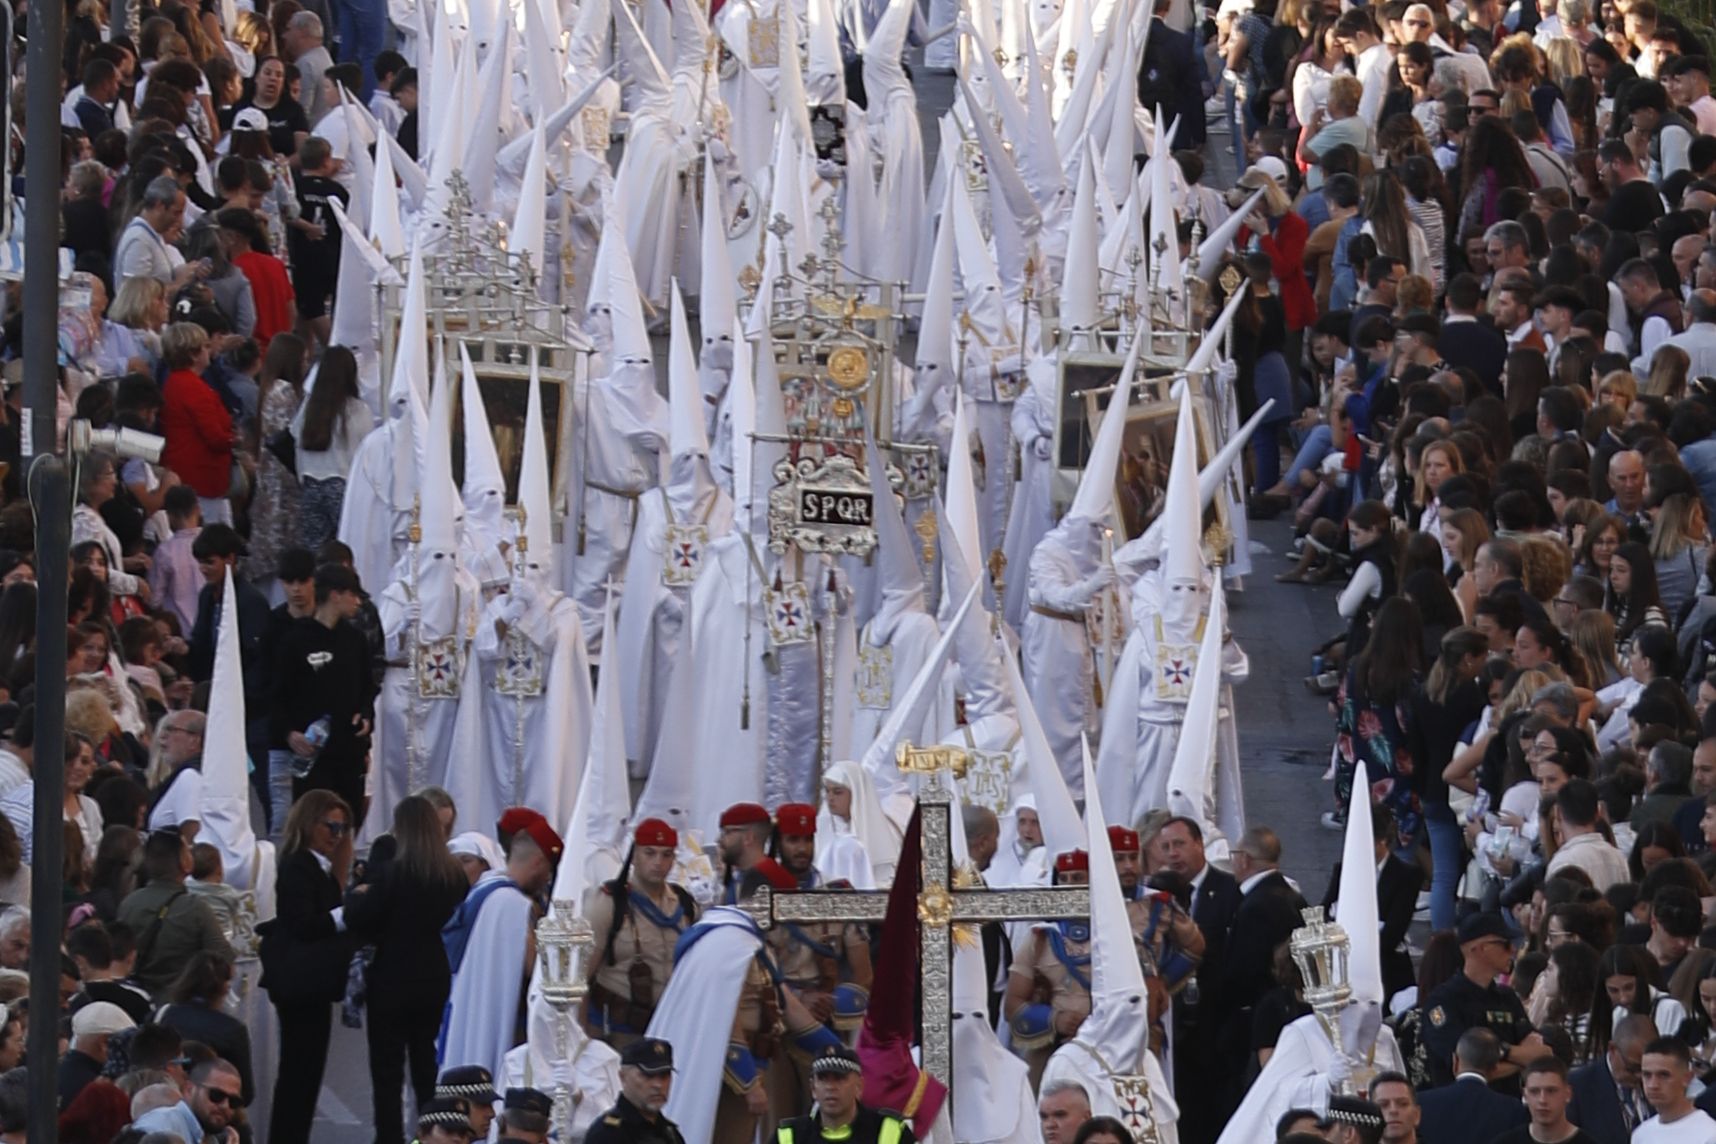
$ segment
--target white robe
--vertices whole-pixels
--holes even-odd
[[[1034,359],[1026,369],[1027,386],[1012,407],[1011,431],[1019,446],[1020,471],[1002,549],[1007,559],[1003,617],[1017,631],[1025,624],[1029,601],[1029,565],[1041,541],[1055,524],[1053,501],[1054,457],[1039,458],[1037,448],[1052,448],[1058,386],[1058,367],[1053,354]]]
[[[891,657],[891,667],[888,703],[865,706],[865,696],[856,696],[853,705],[850,742],[844,747],[836,745],[836,753],[844,758],[863,759],[889,716],[892,704],[904,698],[914,678],[932,652],[940,637],[940,631],[934,617],[921,609],[897,609],[885,601],[882,608],[864,628],[860,638],[860,649],[886,649]],[[951,705],[929,704],[921,722],[901,729],[906,741],[914,743],[935,742],[952,731]]]
[[[1307,1108],[1321,1113],[1327,1110],[1330,1093],[1329,1070],[1336,1064],[1334,1047],[1314,1015],[1297,1019],[1281,1031],[1276,1048],[1222,1132],[1217,1144],[1251,1144],[1255,1141],[1273,1139],[1277,1119],[1290,1108]],[[1384,1025],[1377,1038],[1372,1066],[1377,1071],[1405,1071],[1393,1033]]]
[[[566,1056],[557,1053],[557,1013],[541,998],[539,984],[535,979],[529,991],[527,1041],[506,1053],[504,1074],[496,1074],[497,1088],[533,1087],[552,1096],[563,1082],[572,1096],[571,1140],[582,1140],[589,1127],[617,1102],[620,1093],[619,1054],[605,1043],[589,1037],[580,1026],[575,1013],[566,1016]]]
[[[1079,551],[1076,541],[1068,543],[1068,530],[1081,524],[1076,518],[1051,531],[1030,555],[1028,574],[1030,610],[1026,612],[1021,633],[1022,674],[1068,789],[1076,799],[1083,797],[1083,735],[1098,729],[1094,689],[1095,671],[1087,624],[1046,614],[1035,609],[1081,617],[1092,601],[1078,586],[1095,571],[1100,555]]]
[[[497,1076],[503,1073],[507,1053],[513,1046],[520,991],[531,968],[525,961],[533,906],[528,896],[510,885],[489,892],[472,926],[461,967],[453,977],[441,1056],[444,1068],[479,1064]],[[505,871],[489,871],[477,883],[506,877]]]
[[[700,474],[694,482],[658,487],[640,497],[627,563],[629,590],[621,598],[613,663],[618,666],[628,754],[634,777],[646,777],[665,711],[671,673],[682,657],[683,633],[693,585],[670,587],[663,582],[668,514],[679,527],[703,525],[711,543],[732,528],[733,501]],[[706,543],[701,558],[707,560],[709,547]]]
[[[750,917],[737,909],[722,907],[709,910],[690,932],[703,931],[678,960],[646,1032],[682,1048],[676,1057],[677,1073],[663,1113],[677,1124],[685,1141],[711,1141],[725,1063],[722,1047],[733,1023],[748,965],[763,946],[763,936]]]
[[[527,604],[504,593],[490,602],[477,626],[454,733],[454,747],[448,757],[444,785],[470,822],[494,823],[506,807],[518,805],[538,810],[552,822],[564,823],[572,816],[594,716],[588,660],[577,609],[560,593],[526,583]],[[536,649],[542,680],[541,694],[533,696],[505,695],[496,690],[499,671],[507,656],[509,643],[496,632],[497,618],[522,631]]]
[[[964,1144],[1041,1144],[1040,1122],[1025,1062],[1002,1047],[983,1010],[955,1018],[953,1033],[953,1063],[955,1079],[952,1095],[952,1119],[957,1125],[957,1139]]]
[[[1096,772],[1104,807],[1115,807],[1116,821],[1135,824],[1153,809],[1167,806],[1167,785],[1187,705],[1158,699],[1154,682],[1156,573],[1147,573],[1134,590],[1133,611],[1134,626],[1124,646],[1105,705]],[[1231,687],[1249,677],[1249,660],[1235,640],[1223,644],[1223,685],[1215,753],[1216,824],[1223,836],[1231,841],[1243,833],[1244,807],[1239,792],[1239,759]],[[1195,643],[1189,634],[1182,637],[1170,631],[1167,635],[1176,642]]]
[[[1074,1039],[1057,1048],[1042,1072],[1041,1087],[1057,1080],[1072,1080],[1083,1086],[1089,1096],[1092,1115],[1118,1117],[1121,1111],[1113,1090],[1111,1073],[1082,1040]],[[1177,1125],[1179,1110],[1160,1064],[1153,1053],[1145,1052],[1142,1056],[1145,1076],[1150,1090],[1158,1144],[1178,1144]]]
[[[460,697],[422,697],[411,663],[412,645],[420,637],[426,641],[455,635],[461,664],[469,663],[471,638],[482,610],[482,590],[475,576],[460,567],[456,574],[456,602],[450,599],[428,604],[416,631],[411,619],[410,554],[377,601],[388,662],[379,696],[370,793],[371,803],[380,813],[368,815],[359,841],[370,842],[388,827],[391,810],[401,798],[445,776],[454,744],[454,731],[468,672],[460,670]],[[437,612],[445,613],[439,622],[434,618]]]
[[[387,584],[408,540],[410,520],[409,505],[402,512],[394,507],[392,496],[394,481],[394,450],[403,420],[396,417],[369,432],[355,454],[336,535],[353,550],[354,568],[362,585],[371,590]]]

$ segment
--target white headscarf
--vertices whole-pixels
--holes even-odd
[[[823,783],[843,786],[851,792],[850,819],[838,821],[827,807],[826,794],[822,798],[818,817],[816,841],[816,865],[827,879],[843,876],[828,870],[824,858],[837,863],[835,838],[850,834],[864,846],[875,886],[890,885],[898,861],[902,838],[901,833],[884,811],[869,773],[857,761],[841,760],[832,764],[823,775]]]

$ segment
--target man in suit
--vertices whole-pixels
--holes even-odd
[[[1415,976],[1409,954],[1402,947],[1415,912],[1417,895],[1423,884],[1423,870],[1416,864],[1405,862],[1393,854],[1390,843],[1394,833],[1393,815],[1385,807],[1374,807],[1372,814],[1374,852],[1377,865],[1377,896],[1381,926],[1380,940],[1384,1001],[1415,983]],[[1326,911],[1337,902],[1343,865],[1337,862],[1322,901]]]
[[[1418,1134],[1421,1144],[1466,1144],[1471,1141],[1490,1141],[1499,1135],[1528,1122],[1530,1116],[1519,1099],[1498,1093],[1490,1087],[1490,1080],[1500,1072],[1502,1042],[1492,1030],[1474,1025],[1459,1036],[1452,1063],[1454,1083],[1420,1092],[1421,1119]]]
[[[1276,948],[1301,924],[1306,901],[1278,870],[1282,847],[1276,832],[1265,826],[1252,826],[1246,830],[1232,852],[1232,867],[1242,898],[1234,917],[1220,966],[1219,1004],[1223,1027],[1222,1054],[1230,1086],[1243,1085],[1254,1007],[1264,994],[1275,986],[1274,968]],[[1235,1086],[1231,1096],[1236,1103],[1241,1089]]]
[[[1655,1113],[1645,1100],[1639,1072],[1645,1047],[1658,1036],[1653,1019],[1643,1015],[1630,1015],[1617,1024],[1609,1047],[1603,1057],[1573,1071],[1570,1078],[1573,1095],[1567,1116],[1598,1144],[1629,1144],[1633,1130]]]
[[[1462,273],[1449,280],[1445,296],[1446,313],[1438,346],[1440,354],[1451,366],[1471,368],[1489,392],[1500,394],[1500,379],[1508,348],[1506,337],[1479,316],[1483,295],[1481,282],[1474,274]]]
[[[1178,118],[1180,125],[1175,141],[1176,148],[1201,148],[1206,140],[1205,99],[1203,89],[1205,70],[1201,54],[1197,51],[1192,35],[1169,26],[1164,20],[1171,6],[1170,0],[1154,0],[1152,23],[1138,77],[1138,92],[1141,105],[1154,115],[1160,107],[1163,118],[1157,129],[1163,129]]]
[[[1201,827],[1195,820],[1181,816],[1167,820],[1149,844],[1149,872],[1169,871],[1185,879],[1190,887],[1190,911],[1205,939],[1204,957],[1195,979],[1176,995],[1174,1003],[1174,1057],[1177,1096],[1182,1111],[1178,1127],[1182,1144],[1210,1144],[1217,1138],[1225,1118],[1222,1098],[1224,1087],[1217,1060],[1218,1011],[1216,1005],[1229,930],[1238,911],[1242,897],[1236,877],[1207,864]]]

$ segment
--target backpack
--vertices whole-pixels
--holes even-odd
[[[441,934],[451,972],[455,974],[459,971],[476,921],[483,903],[498,889],[504,887],[519,888],[511,879],[502,877],[480,884],[473,888],[443,928]]]

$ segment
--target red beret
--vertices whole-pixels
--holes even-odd
[[[720,816],[719,827],[724,828],[766,824],[771,821],[767,809],[758,803],[742,802],[731,806]]]
[[[1109,825],[1107,829],[1110,846],[1112,851],[1118,853],[1122,852],[1135,853],[1140,851],[1140,837],[1138,833],[1122,825]]]
[[[816,832],[816,810],[812,805],[801,803],[785,803],[777,809],[775,820],[782,837],[801,837],[814,836]]]
[[[564,847],[562,839],[541,814],[527,808],[513,807],[504,812],[498,824],[501,831],[510,838],[520,833],[526,834],[551,861],[558,861],[562,854]]]
[[[1062,873],[1079,871],[1088,872],[1089,868],[1089,857],[1087,852],[1081,848],[1058,854],[1055,860],[1055,870]]]
[[[678,842],[677,832],[666,822],[658,818],[651,818],[641,821],[637,826],[635,832],[635,844],[641,846],[677,848]]]

